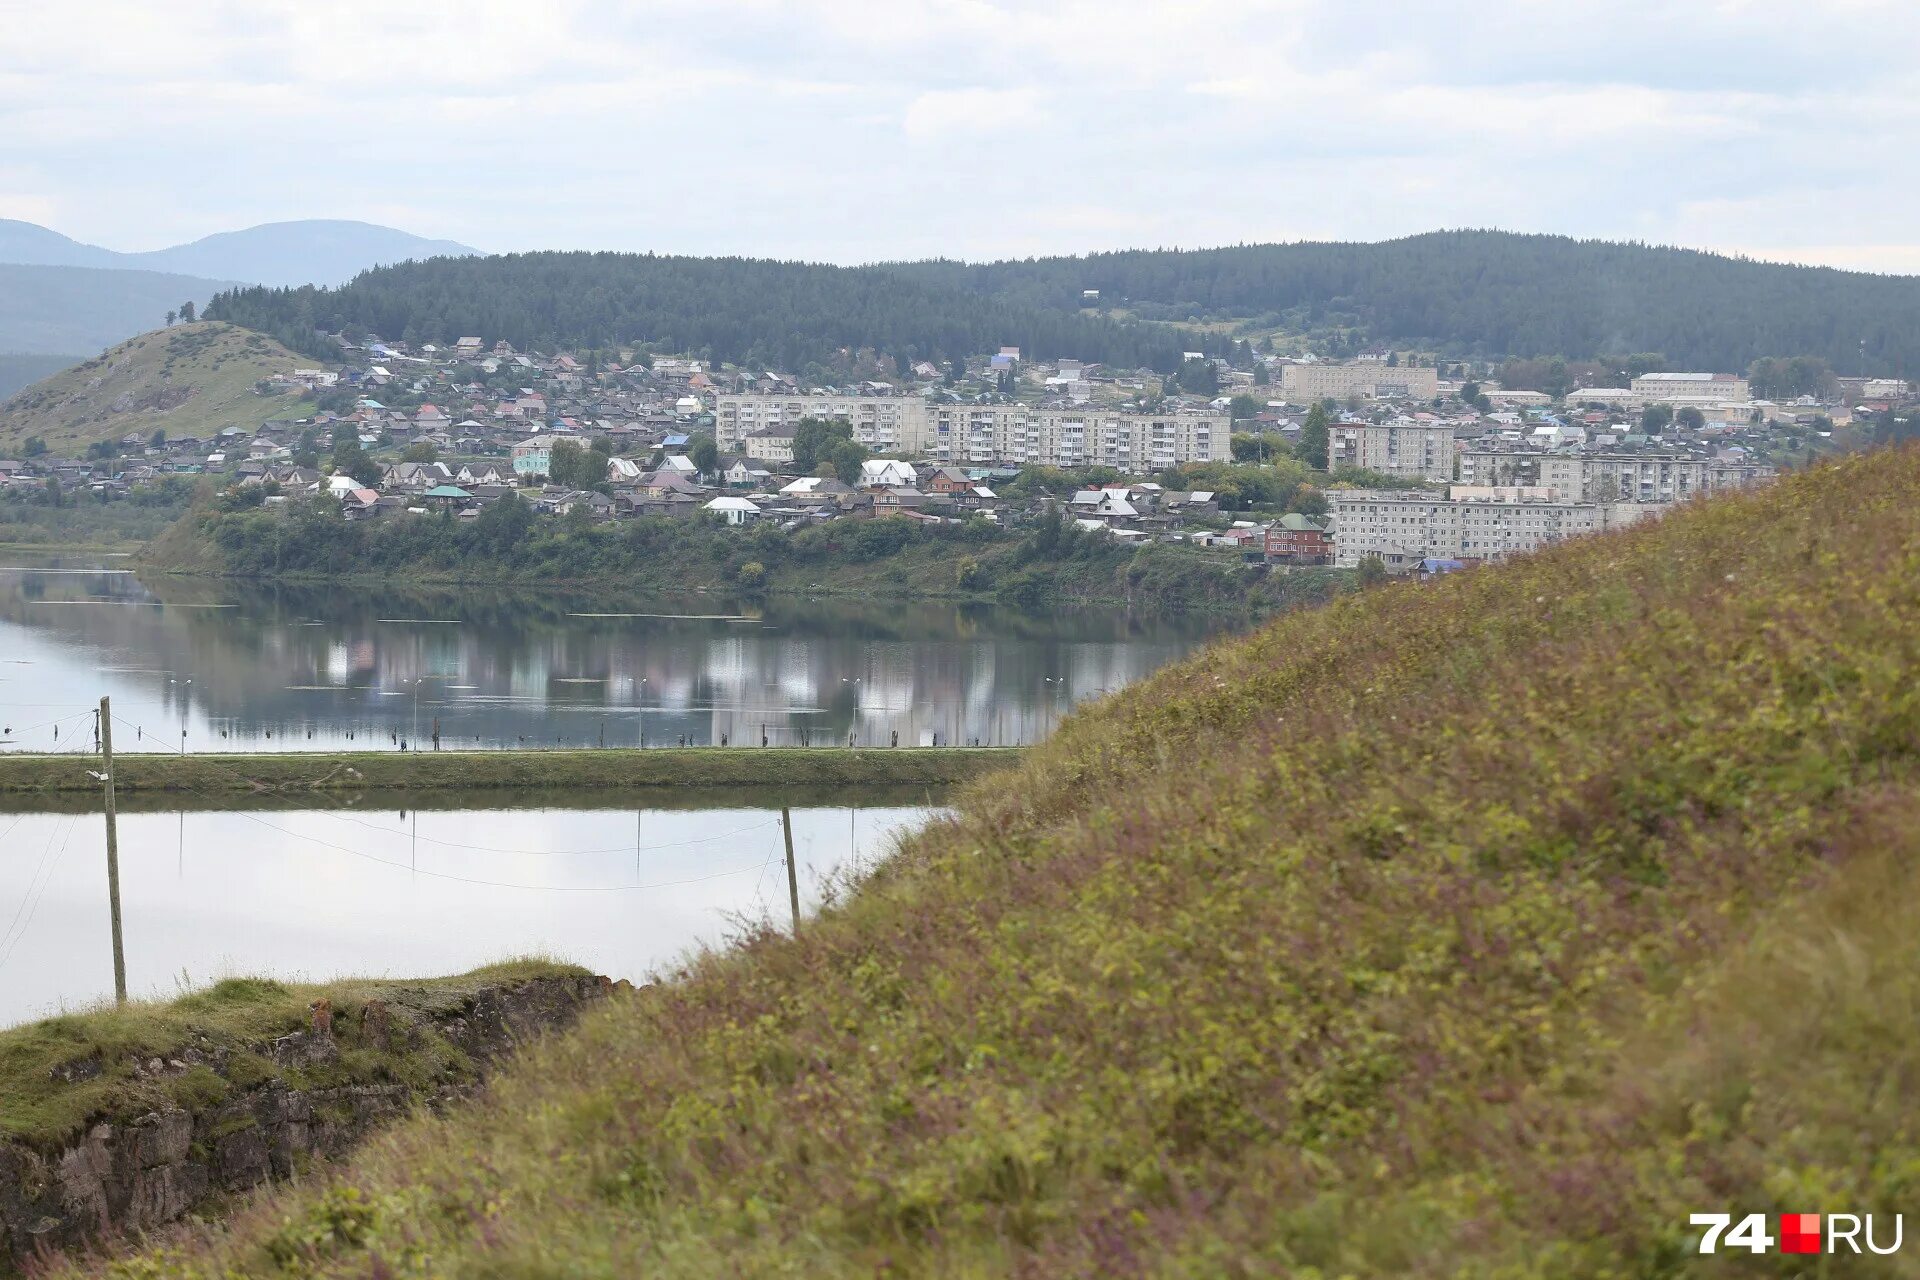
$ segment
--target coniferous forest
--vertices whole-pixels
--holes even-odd
[[[1279,330],[1338,335],[1338,343],[1422,347],[1454,359],[1552,356],[1582,359],[1628,352],[1663,352],[1669,368],[1744,370],[1757,358],[1789,354],[1823,358],[1838,373],[1920,376],[1920,279],[1766,263],[1689,250],[1487,231],[1444,231],[1379,243],[1311,243],[1132,251],[978,264],[933,261],[849,267],[766,260],[597,253],[542,253],[415,262],[369,271],[340,289],[243,289],[218,296],[206,312],[316,353],[316,331],[370,331],[389,339],[445,342],[467,334],[527,347],[644,344],[749,366],[797,369],[867,348],[898,361],[949,360],[1016,344],[1028,358],[1076,357],[1117,366],[1174,369],[1184,349],[1225,355],[1236,335]],[[1213,322],[1206,333],[1161,323]]]

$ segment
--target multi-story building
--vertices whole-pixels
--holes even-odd
[[[551,437],[535,436],[512,445],[510,452],[512,468],[517,476],[546,475],[550,472],[552,441]]]
[[[1449,490],[1371,491],[1331,491],[1335,566],[1352,567],[1372,556],[1400,566],[1423,559],[1492,560],[1541,547],[1565,538],[1628,524],[1665,509],[1652,503],[1601,503],[1563,500],[1546,488],[1454,485]]]
[[[1660,372],[1640,375],[1631,380],[1631,391],[1646,403],[1681,402],[1689,400],[1746,401],[1750,399],[1749,381],[1737,375],[1699,372]]]
[[[1398,418],[1385,423],[1335,423],[1328,426],[1328,464],[1331,469],[1350,467],[1363,468],[1403,478],[1446,483],[1454,478],[1455,441],[1451,424],[1418,422],[1407,418]]]
[[[1282,366],[1281,389],[1295,400],[1345,399],[1349,397],[1430,399],[1438,394],[1438,377],[1436,369],[1388,365],[1382,361],[1364,360],[1350,363],[1291,364]]]
[[[1486,486],[1526,486],[1550,490],[1559,498],[1572,501],[1629,502],[1674,502],[1698,495],[1763,483],[1776,474],[1772,466],[1738,457],[1715,457],[1705,453],[1670,450],[1612,450],[1556,451],[1481,445],[1460,450],[1459,479],[1462,484]]]
[[[803,419],[840,419],[851,424],[855,441],[879,453],[919,455],[928,450],[928,403],[918,396],[861,395],[857,396],[724,394],[717,397],[715,412],[716,442],[723,451],[739,450],[752,432],[769,427],[794,427]]]
[[[795,427],[788,425],[776,425],[757,429],[748,434],[740,444],[749,459],[777,464],[792,463],[794,455]]]
[[[716,410],[717,441],[725,450],[743,449],[751,456],[781,461],[765,451],[755,453],[754,433],[776,428],[784,431],[790,448],[792,427],[804,418],[838,417],[853,424],[854,438],[879,454],[930,459],[938,463],[1079,466],[1103,465],[1139,475],[1187,462],[1231,461],[1231,422],[1227,415],[1209,412],[1129,414],[1086,407],[1043,409],[1015,402],[971,403],[931,403],[916,397],[722,395]]]

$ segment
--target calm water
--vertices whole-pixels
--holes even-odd
[[[497,589],[421,591],[271,585],[136,576],[121,558],[40,556],[0,550],[0,750],[92,750],[94,709],[101,695],[112,696],[118,751],[377,748],[429,743],[436,723],[447,747],[716,744],[865,742],[1022,744],[1042,738],[1075,702],[1119,687],[1192,650],[1222,624],[1203,620],[1138,619],[1105,612],[1037,616],[999,609],[848,601],[776,601],[753,605],[710,595],[616,600]]]
[[[511,799],[469,794],[466,809],[396,811],[355,806],[123,812],[118,821],[125,947],[130,994],[165,997],[234,973],[318,979],[345,974],[408,977],[455,973],[517,954],[544,953],[635,980],[705,944],[722,944],[744,919],[787,922],[789,913],[778,810],[764,792],[714,799],[707,808],[485,808]],[[111,998],[113,987],[102,816],[77,804],[71,812],[0,812],[0,1027]],[[795,802],[793,824],[803,906],[816,902],[824,876],[888,853],[896,837],[934,812],[929,797],[875,793],[861,806]]]

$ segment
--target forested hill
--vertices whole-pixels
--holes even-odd
[[[831,360],[840,349],[872,348],[901,360],[950,359],[1017,344],[1031,358],[1074,356],[1126,367],[1174,368],[1183,341],[1167,329],[1012,303],[934,282],[907,279],[892,271],[742,258],[702,258],[604,253],[536,253],[407,263],[364,273],[340,289],[241,289],[218,296],[204,314],[277,336],[295,349],[314,350],[314,330],[373,332],[392,340],[445,342],[472,334],[526,348],[648,342],[666,351],[703,353],[715,360],[792,369]]]
[[[1664,352],[1671,367],[1742,371],[1759,357],[1789,353],[1822,356],[1840,373],[1920,374],[1920,279],[1765,263],[1692,250],[1503,232],[1462,230],[1435,232],[1386,242],[1265,244],[1194,250],[1143,250],[977,264],[944,261],[889,264],[886,269],[921,283],[955,287],[1022,306],[1081,308],[1084,290],[1100,290],[1099,307],[1120,306],[1149,319],[1260,319],[1267,328],[1356,327],[1371,341],[1433,347],[1453,356],[1592,356],[1643,351]]]
[[[1017,344],[1029,358],[1075,357],[1125,367],[1173,368],[1182,349],[1224,353],[1232,335],[1283,330],[1328,335],[1349,346],[1383,342],[1434,349],[1449,357],[1597,356],[1660,351],[1672,367],[1738,371],[1764,356],[1822,356],[1839,373],[1920,375],[1920,279],[1764,263],[1688,250],[1484,231],[1447,231],[1379,243],[1307,243],[1121,252],[981,264],[939,261],[848,267],[768,260],[595,253],[544,253],[414,262],[368,271],[340,289],[242,289],[219,296],[206,312],[316,353],[314,329],[371,331],[390,339],[444,342],[468,334],[534,348],[643,342],[730,362],[795,370],[833,362],[838,350],[870,348],[899,360],[952,359]],[[1179,331],[1151,321],[1245,322]],[[1085,290],[1099,290],[1098,309],[1083,307]]]

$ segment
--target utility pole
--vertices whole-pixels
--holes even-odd
[[[790,808],[783,805],[781,813],[781,824],[784,838],[791,911],[794,932],[797,937],[800,919],[799,901]]]
[[[106,850],[116,1003],[122,1006],[128,1001],[123,943],[117,841],[117,813],[113,769],[110,699],[102,696],[98,713],[99,731],[104,773],[104,801]]]

